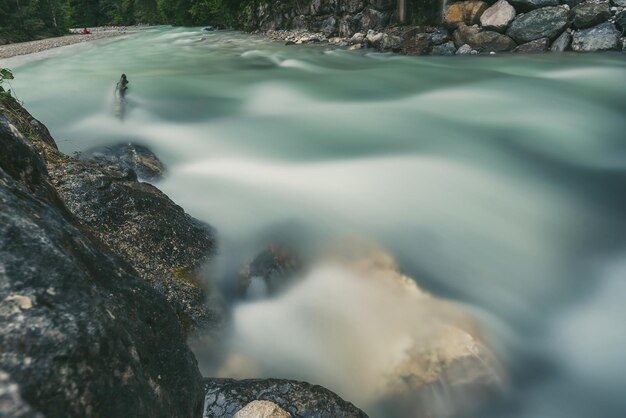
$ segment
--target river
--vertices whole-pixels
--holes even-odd
[[[459,302],[479,319],[511,380],[503,397],[481,412],[481,417],[532,418],[620,418],[626,415],[626,214],[626,55],[615,54],[460,57],[409,57],[360,51],[333,50],[323,46],[284,46],[263,38],[235,32],[204,33],[198,28],[154,28],[124,37],[63,48],[0,62],[14,71],[13,91],[29,110],[47,125],[65,153],[126,140],[147,144],[169,166],[169,176],[157,186],[192,215],[210,223],[219,233],[221,245],[218,268],[222,273],[253,254],[270,230],[309,238],[359,235],[378,242],[395,255],[403,271],[433,294]],[[303,294],[234,307],[235,334],[263,367],[260,376],[292,377],[326,385],[376,416],[395,415],[377,410],[375,400],[365,397],[367,383],[351,381],[364,366],[347,360],[365,346],[385,347],[384,337],[374,327],[354,341],[318,339],[308,335],[297,315]],[[115,117],[113,86],[122,72],[131,81],[124,118]],[[311,290],[309,308],[323,311],[330,289]],[[370,314],[379,320],[402,321],[390,306]],[[337,295],[344,304],[355,295]],[[271,323],[260,333],[258,325]]]

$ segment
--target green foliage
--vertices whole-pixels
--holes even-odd
[[[7,85],[9,80],[15,79],[11,71],[5,68],[0,68],[0,100],[4,101],[3,100],[11,96],[11,89],[5,89],[5,85]]]

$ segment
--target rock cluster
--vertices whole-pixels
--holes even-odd
[[[626,21],[626,7],[621,0],[501,0],[495,2],[476,0],[451,1],[446,6],[442,16],[442,26],[397,26],[392,5],[384,1],[356,2],[354,9],[345,9],[346,5],[336,0],[312,0],[309,8],[303,6],[302,14],[291,19],[274,18],[271,7],[264,8],[258,28],[262,30],[272,29],[267,33],[274,38],[283,40],[290,44],[323,43],[353,49],[372,48],[379,51],[390,51],[413,55],[436,55],[488,54],[509,51],[525,53],[558,52],[569,50],[580,52],[623,50]],[[354,10],[355,14],[351,16],[347,10]],[[322,21],[315,20],[322,16]]]

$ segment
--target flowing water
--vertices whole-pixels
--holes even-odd
[[[67,154],[103,144],[132,140],[150,146],[170,168],[170,175],[157,186],[193,215],[212,224],[219,232],[221,249],[216,276],[223,277],[253,254],[275,230],[305,240],[356,235],[377,241],[395,255],[404,272],[433,294],[460,302],[478,318],[509,376],[509,389],[480,416],[532,418],[626,417],[626,234],[626,56],[621,54],[470,57],[413,57],[335,50],[320,46],[286,46],[236,32],[203,33],[197,28],[155,28],[121,38],[64,48],[1,62],[15,71],[14,91],[32,113],[46,124]],[[306,286],[273,299],[234,306],[234,345],[244,346],[258,363],[252,374],[297,378],[323,384],[378,416],[395,414],[377,409],[367,375],[390,342],[387,328],[400,332],[415,327],[388,297],[364,299],[372,309],[346,308],[358,295],[359,285],[323,269],[311,273]],[[123,71],[131,81],[123,119],[116,117],[113,86]]]

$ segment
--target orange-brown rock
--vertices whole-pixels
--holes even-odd
[[[453,3],[447,6],[444,18],[444,23],[449,26],[456,27],[461,24],[472,25],[479,23],[481,15],[489,7],[486,2],[477,0],[470,0],[461,2]]]

